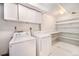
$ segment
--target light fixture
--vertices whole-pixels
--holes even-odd
[[[63,10],[59,10],[59,12],[61,15],[65,13],[64,12]]]
[[[59,5],[59,12],[61,15],[65,13],[66,11],[60,3]]]

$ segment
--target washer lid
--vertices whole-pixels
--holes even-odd
[[[11,41],[10,40],[10,44],[11,44],[23,41],[31,40],[35,39],[35,38],[29,35],[23,34],[16,34],[15,36],[15,33]]]

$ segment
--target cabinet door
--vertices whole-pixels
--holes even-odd
[[[36,17],[35,15],[36,20],[35,18],[36,23],[37,23],[41,24],[42,20],[42,13],[38,12],[36,12]]]
[[[51,52],[51,46],[52,48],[51,41],[51,36],[46,36],[48,37],[44,37],[40,39],[39,44],[40,44],[39,47],[40,51],[39,49],[39,55],[42,56],[48,56]]]
[[[32,22],[35,23],[41,23],[42,19],[42,14],[39,12],[35,10],[32,10],[31,8],[30,13],[30,19],[32,19]]]
[[[28,13],[30,13],[30,9],[23,6],[19,4],[19,21],[26,22],[31,22],[30,18],[30,14]]]
[[[18,19],[18,15],[17,12],[18,14],[17,9],[17,4],[11,3],[4,3],[4,19],[7,20],[13,20],[17,21]]]
[[[21,5],[19,5],[19,21],[27,22],[36,23],[41,23],[41,20],[42,16],[41,18],[42,14],[41,13],[29,8],[25,7]]]

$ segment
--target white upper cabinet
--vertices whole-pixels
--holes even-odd
[[[31,19],[33,23],[41,23],[42,21],[42,14],[39,12],[31,9],[30,12],[30,19]]]
[[[6,20],[10,20],[17,21],[18,19],[18,13],[17,15],[18,11],[17,13],[18,8],[17,10],[17,4],[11,3],[4,3],[4,19]]]
[[[29,12],[30,14],[30,9],[27,8],[21,5],[18,5],[19,11],[19,21],[27,22],[30,21],[28,22],[32,21],[28,19],[31,19],[29,18],[30,16]]]
[[[25,22],[36,23],[40,24],[42,21],[42,13],[37,11],[32,8],[27,7],[21,4],[11,3],[4,3],[4,19],[7,20],[17,21],[21,22]]]
[[[19,21],[25,22],[38,23],[40,24],[42,20],[42,14],[39,12],[30,8],[26,7],[22,5],[19,5],[18,9],[19,7]]]

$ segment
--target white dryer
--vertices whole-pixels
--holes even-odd
[[[36,39],[35,38],[25,34],[26,33],[15,33],[12,39],[9,44],[9,52],[10,56],[36,56]]]
[[[40,31],[33,33],[33,36],[36,37],[36,55],[39,56],[46,56],[50,55],[51,51],[52,43],[51,42],[52,38],[51,40],[51,35],[48,33]]]

